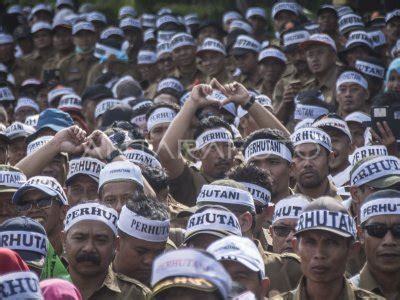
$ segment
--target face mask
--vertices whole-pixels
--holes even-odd
[[[84,54],[88,53],[92,51],[93,47],[87,50],[85,50],[82,48],[78,46],[75,47],[75,52],[79,54]]]

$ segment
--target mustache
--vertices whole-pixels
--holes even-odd
[[[95,263],[93,264],[99,265],[100,263],[100,258],[97,254],[93,253],[81,253],[77,255],[76,258],[75,258],[78,263],[85,262],[85,261]]]

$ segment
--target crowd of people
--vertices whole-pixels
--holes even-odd
[[[193,14],[181,15],[166,7],[154,12],[138,12],[131,6],[119,7],[117,20],[108,18],[91,3],[76,4],[73,0],[57,0],[54,5],[39,3],[31,7],[10,3],[2,14],[0,31],[0,299],[169,299],[215,300],[220,299],[400,299],[400,82],[400,8],[363,12],[349,5],[323,4],[314,12],[292,0],[228,9],[216,20]]]

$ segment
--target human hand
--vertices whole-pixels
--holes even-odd
[[[58,153],[65,152],[71,154],[77,154],[82,153],[84,149],[83,144],[85,141],[87,135],[86,131],[85,131],[78,126],[74,124],[73,126],[63,129],[54,136],[53,140],[58,147]]]
[[[89,137],[87,137],[86,141],[84,144],[84,153],[87,157],[88,156],[102,160],[106,159],[111,153],[113,151],[117,149],[115,147],[109,138],[106,134],[99,130],[95,130]]]
[[[220,102],[220,107],[232,102],[238,105],[244,105],[250,100],[251,96],[247,89],[241,84],[235,81],[235,82],[228,84],[223,85],[219,83],[217,79],[213,78],[210,83],[211,87],[214,89],[218,90],[227,97],[227,98]]]

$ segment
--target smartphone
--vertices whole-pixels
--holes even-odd
[[[377,122],[383,123],[385,121],[387,122],[392,132],[395,137],[397,142],[400,143],[400,105],[395,106],[375,106],[371,107],[371,126],[374,131],[379,135],[379,131],[377,127]]]

